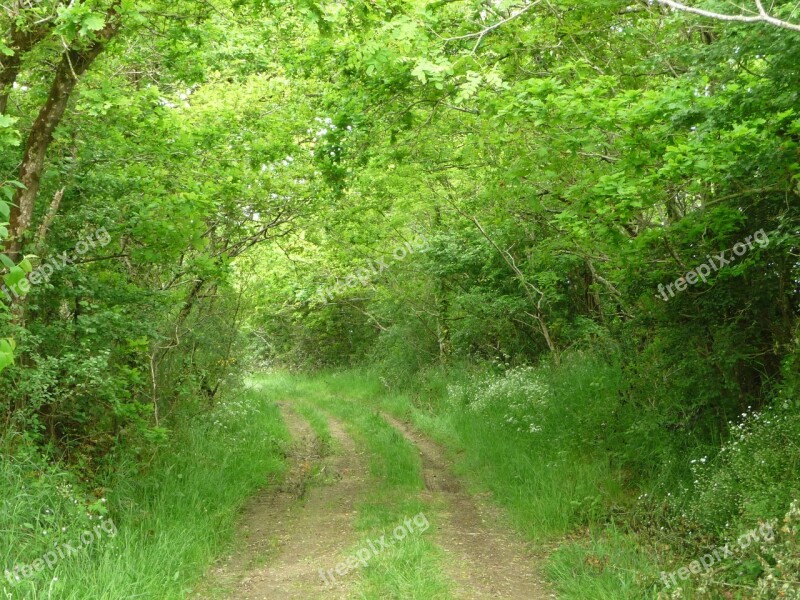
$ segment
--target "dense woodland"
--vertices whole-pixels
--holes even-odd
[[[139,566],[167,534],[164,521],[152,522],[165,479],[199,457],[204,444],[239,453],[238,442],[218,427],[252,372],[355,373],[374,382],[375,394],[402,394],[414,411],[484,427],[521,456],[567,457],[562,477],[584,478],[565,495],[563,520],[548,533],[581,538],[561,560],[586,571],[563,598],[800,598],[800,51],[800,6],[793,2],[638,2],[630,0],[339,0],[172,0],[12,0],[2,5],[0,51],[0,237],[3,241],[0,321],[0,569],[39,555],[51,541],[36,533],[103,516],[138,534]],[[86,556],[81,577],[40,580],[28,589],[0,581],[7,598],[177,598],[207,565],[232,516],[224,513],[202,551],[173,552],[184,567],[121,587],[110,551]],[[784,524],[781,536],[693,587],[665,592],[658,574],[769,520]],[[601,544],[626,574],[598,573],[596,581],[580,550]]]

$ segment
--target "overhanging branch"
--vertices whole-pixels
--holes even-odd
[[[800,32],[800,24],[794,24],[771,16],[766,10],[763,5],[762,0],[755,0],[756,8],[756,12],[751,15],[746,15],[742,14],[734,15],[714,12],[690,6],[674,0],[655,0],[660,4],[667,6],[676,10],[718,20],[731,22],[754,23],[765,23],[788,30]]]

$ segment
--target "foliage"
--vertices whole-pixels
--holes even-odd
[[[800,466],[796,441],[800,432],[800,420],[795,403],[785,399],[776,406],[762,412],[744,413],[738,423],[732,425],[732,434],[713,459],[703,457],[692,460],[697,493],[693,495],[687,516],[705,529],[716,530],[722,535],[728,535],[757,521],[778,520],[792,501],[800,497],[800,487],[795,476]]]
[[[199,413],[191,411],[181,415],[181,426],[172,434],[172,441],[149,446],[139,459],[134,454],[116,462],[116,475],[106,480],[105,487],[92,489],[59,464],[45,460],[31,444],[15,450],[13,458],[0,461],[3,479],[11,483],[0,490],[0,504],[3,508],[0,525],[6,533],[0,542],[0,557],[5,565],[28,564],[52,548],[54,540],[74,544],[83,531],[91,531],[100,519],[112,518],[118,533],[98,540],[90,547],[59,561],[53,570],[46,570],[10,588],[7,578],[0,579],[0,592],[11,598],[27,598],[49,593],[54,597],[76,599],[117,598],[137,594],[162,598],[184,598],[188,588],[196,583],[230,537],[242,505],[266,480],[280,482],[289,438],[272,400],[254,388],[226,394],[213,410]],[[3,440],[6,453],[14,440]]]
[[[540,412],[542,412],[549,400],[550,392],[545,384],[538,380],[531,367],[511,368],[499,376],[480,379],[466,386],[455,384],[448,387],[448,399],[456,410],[468,410],[501,418],[502,423],[513,430],[534,434],[541,431],[541,426],[536,423]]]

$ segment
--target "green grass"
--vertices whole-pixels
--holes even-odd
[[[358,373],[327,375],[323,380],[332,393],[358,398],[360,406],[378,407],[399,417],[409,419],[421,430],[450,449],[457,469],[475,488],[491,492],[493,499],[505,508],[514,526],[532,539],[550,539],[565,535],[577,526],[588,524],[599,516],[600,506],[624,500],[619,473],[610,468],[606,457],[581,452],[572,444],[564,442],[570,432],[546,430],[538,437],[498,428],[496,424],[501,418],[450,408],[443,397],[434,395],[446,393],[446,382],[427,380],[420,390],[388,393],[376,378]],[[427,392],[424,400],[419,397]]]
[[[731,539],[765,519],[779,518],[790,499],[796,497],[796,446],[786,442],[795,439],[798,421],[790,403],[751,419],[747,428],[738,427],[729,452],[719,460],[694,469],[695,488],[686,480],[690,458],[714,452],[662,427],[630,395],[625,374],[617,365],[576,353],[559,365],[542,365],[509,382],[498,371],[454,368],[424,372],[396,387],[376,373],[354,371],[323,374],[303,381],[303,386],[318,396],[316,402],[352,424],[375,457],[374,474],[399,487],[408,479],[402,447],[373,420],[379,409],[410,421],[449,450],[458,471],[475,491],[489,491],[494,501],[505,509],[510,525],[536,543],[551,549],[547,572],[558,597],[569,600],[654,599],[662,587],[660,571],[671,571],[703,554],[715,540]],[[753,588],[759,575],[733,561],[712,588],[695,578],[681,584],[686,598],[717,598],[723,590]],[[547,388],[542,402],[525,405],[537,426],[534,431],[508,425],[507,417],[521,401],[537,391],[525,388],[526,378]],[[371,597],[403,597],[399,586],[392,587],[388,571],[365,581]],[[361,512],[386,526],[395,512],[379,501]],[[728,537],[714,537],[714,524],[730,522]],[[477,410],[471,404],[485,396],[492,400]],[[688,499],[669,499],[682,489]],[[466,396],[457,389],[473,391]]]
[[[596,528],[582,539],[562,544],[549,560],[548,575],[555,585],[561,600],[642,600],[655,598],[656,575],[651,557],[638,545],[635,537],[623,533],[610,526],[604,529]]]
[[[154,455],[121,464],[105,505],[119,532],[115,537],[105,536],[75,555],[58,562],[54,569],[13,587],[0,580],[3,599],[117,600],[124,598],[186,599],[192,586],[229,543],[240,508],[257,489],[280,479],[284,469],[283,452],[289,438],[275,405],[264,400],[264,393],[251,389],[239,397],[221,403],[211,414],[192,419],[192,426],[175,432],[174,438]],[[13,481],[10,488],[4,484],[0,496],[4,509],[0,518],[0,555],[7,565],[27,563],[43,553],[54,533],[43,528],[56,525],[64,540],[74,540],[91,523],[85,515],[86,503],[74,481],[73,492],[62,491],[69,478],[54,467],[36,476],[29,462],[2,462],[0,470]],[[47,522],[46,509],[56,514]]]

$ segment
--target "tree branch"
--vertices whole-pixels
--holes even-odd
[[[660,4],[667,6],[676,10],[693,14],[717,20],[732,22],[755,23],[766,23],[777,27],[794,31],[800,32],[800,24],[795,24],[775,18],[767,13],[761,0],[755,0],[757,10],[757,14],[751,15],[733,15],[713,12],[698,8],[689,6],[674,0],[655,0]]]
[[[22,66],[22,57],[47,36],[51,28],[49,24],[37,26],[31,30],[20,29],[15,22],[11,25],[10,40],[10,47],[14,53],[10,56],[4,56],[0,62],[0,113],[5,114],[7,108],[10,92]]]
[[[477,46],[485,35],[522,15],[540,3],[542,0],[537,0],[508,17],[481,31],[456,37],[444,38],[443,41],[446,42],[470,39],[475,38],[479,38]]]

